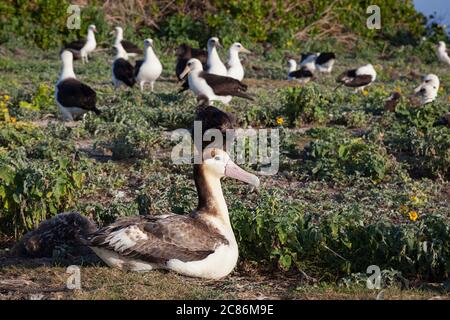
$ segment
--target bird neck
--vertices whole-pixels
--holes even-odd
[[[295,71],[296,71],[297,67],[295,63],[291,63],[289,66],[289,70],[288,71],[289,73]]]
[[[210,62],[220,62],[221,64],[220,56],[218,54],[216,47],[213,46],[213,47],[208,48],[208,58]]]
[[[123,31],[119,29],[117,31],[115,43],[116,45],[119,44],[120,44],[120,43],[123,39]]]
[[[148,60],[153,58],[157,56],[155,54],[152,47],[151,46],[147,46],[149,47],[145,48],[144,59],[145,61],[149,61]]]
[[[63,61],[61,74],[60,75],[59,81],[62,81],[68,78],[76,78],[73,67],[73,60],[71,59],[67,59]]]
[[[228,64],[231,66],[237,66],[241,65],[241,62],[239,58],[239,52],[236,50],[231,48],[229,51],[229,57]]]
[[[224,198],[220,178],[212,175],[213,174],[208,174],[204,165],[202,164],[194,164],[194,178],[198,196],[198,201],[197,212],[215,217],[221,221],[225,225],[231,227],[227,205]]]
[[[115,46],[118,48],[117,51],[115,58],[115,59],[119,59],[121,58],[127,60],[128,60],[128,55],[124,48],[120,45],[121,44]]]
[[[93,30],[88,30],[87,38],[87,42],[96,42],[95,37]]]

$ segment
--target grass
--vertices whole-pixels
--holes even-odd
[[[247,208],[252,215],[257,204],[266,209],[274,198],[280,209],[274,213],[281,219],[288,208],[300,207],[303,215],[322,219],[357,215],[365,225],[387,221],[413,229],[416,225],[401,210],[402,205],[419,211],[419,222],[426,216],[441,215],[448,225],[450,217],[450,183],[442,174],[415,178],[410,167],[418,157],[409,155],[413,162],[406,162],[404,154],[392,148],[380,137],[388,135],[391,127],[399,122],[393,115],[376,113],[382,108],[380,101],[397,87],[408,93],[419,83],[409,75],[412,70],[439,74],[442,84],[437,104],[448,108],[450,91],[448,71],[438,64],[410,64],[403,55],[387,60],[366,48],[367,59],[358,58],[354,52],[340,54],[333,75],[320,77],[316,84],[308,85],[323,93],[326,104],[312,103],[312,107],[328,106],[320,116],[321,121],[302,119],[293,127],[286,122],[282,128],[281,165],[278,175],[261,178],[263,195],[248,194],[241,184],[227,179],[223,186],[241,248],[241,261],[236,271],[224,280],[211,282],[191,279],[171,273],[158,271],[145,274],[126,273],[108,268],[98,262],[86,264],[82,269],[82,290],[73,292],[62,290],[67,276],[58,260],[50,259],[45,261],[11,260],[7,253],[14,240],[11,232],[0,237],[6,239],[0,247],[0,299],[30,298],[30,294],[43,293],[45,297],[59,299],[253,299],[261,298],[288,299],[375,299],[378,293],[351,282],[348,287],[339,284],[347,271],[324,268],[310,260],[302,261],[283,273],[286,253],[267,252],[255,259],[255,243],[247,240],[242,208]],[[31,166],[45,165],[63,155],[69,158],[78,157],[75,167],[84,175],[83,188],[76,189],[72,199],[60,205],[65,209],[74,209],[91,216],[100,223],[109,223],[118,217],[143,213],[189,213],[197,203],[190,165],[175,166],[169,160],[172,143],[169,138],[171,129],[189,127],[194,115],[195,100],[191,93],[175,94],[178,88],[174,75],[174,56],[168,49],[156,48],[164,67],[162,76],[155,86],[156,93],[140,93],[138,89],[114,91],[110,83],[110,64],[113,56],[106,51],[95,53],[88,66],[75,63],[76,76],[97,90],[102,117],[89,115],[75,125],[59,124],[57,107],[53,104],[52,90],[61,66],[56,50],[45,52],[39,50],[15,49],[11,47],[2,49],[0,93],[11,95],[10,113],[21,123],[32,126],[30,137],[42,137],[38,141],[25,137],[22,142],[12,143],[11,139],[1,146],[11,155],[26,148]],[[284,80],[286,62],[251,56],[245,63],[248,77],[245,81],[256,98],[255,103],[235,98],[227,110],[234,112],[242,127],[277,127],[276,117],[285,117],[285,88],[297,86]],[[344,175],[337,170],[322,176],[314,173],[304,160],[305,149],[313,142],[332,134],[344,134],[352,138],[363,138],[365,143],[382,147],[380,153],[389,165],[383,179]],[[379,74],[377,82],[368,89],[368,96],[352,95],[345,87],[333,92],[335,76],[348,67],[365,63],[372,60]],[[406,275],[413,282],[409,289],[393,285],[384,289],[384,299],[427,299],[435,297],[450,298],[443,279],[425,281],[413,273]],[[267,243],[272,251],[281,244],[269,234]],[[26,109],[19,106],[21,101],[37,104],[37,110]],[[301,271],[317,279],[317,283],[307,281]],[[334,158],[323,164],[334,170]],[[48,87],[48,92],[39,94],[39,85]],[[413,195],[420,199],[419,205],[408,200]],[[332,128],[336,133],[321,130]],[[350,273],[366,271],[351,269]],[[18,281],[12,289],[11,280]]]

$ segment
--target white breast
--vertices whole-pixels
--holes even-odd
[[[139,81],[143,80],[148,81],[155,81],[161,75],[162,71],[162,65],[159,60],[160,59],[155,58],[145,62],[141,65],[139,72],[137,76],[137,80]]]

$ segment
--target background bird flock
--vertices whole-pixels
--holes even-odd
[[[262,178],[260,194],[246,194],[244,186],[228,181],[223,186],[240,250],[240,264],[227,283],[192,283],[171,274],[136,275],[119,273],[94,263],[83,281],[94,290],[62,294],[68,297],[111,297],[113,291],[120,298],[147,297],[151,298],[272,297],[375,297],[364,286],[367,266],[373,264],[381,266],[386,287],[385,298],[445,296],[449,250],[450,188],[449,69],[447,48],[432,36],[413,45],[402,42],[404,37],[390,37],[387,44],[375,45],[366,38],[349,45],[350,39],[361,38],[358,34],[335,33],[346,29],[336,25],[339,13],[330,10],[311,28],[287,38],[277,35],[265,44],[226,32],[209,33],[196,43],[179,36],[185,29],[194,34],[197,29],[184,26],[169,34],[169,41],[156,33],[139,32],[119,19],[112,19],[108,27],[95,19],[84,21],[82,35],[86,37],[89,24],[95,24],[96,49],[81,51],[85,38],[77,47],[63,46],[72,53],[75,79],[95,92],[95,108],[102,113],[83,112],[68,123],[55,102],[56,83],[61,75],[61,45],[39,50],[30,40],[23,41],[12,36],[0,45],[2,76],[0,80],[0,168],[0,294],[2,298],[9,280],[16,280],[14,297],[24,297],[17,275],[28,280],[24,287],[59,287],[57,274],[65,275],[65,269],[52,265],[27,268],[24,261],[8,257],[8,251],[19,237],[43,220],[67,210],[76,210],[92,217],[101,225],[109,224],[118,217],[163,212],[190,213],[196,200],[190,165],[174,165],[168,160],[173,144],[169,139],[170,131],[179,128],[190,128],[194,119],[229,117],[229,122],[212,124],[226,131],[230,122],[239,127],[280,129],[280,169],[278,175]],[[204,71],[208,71],[208,39],[215,36],[224,49],[217,48],[223,77],[233,78],[234,90],[214,94],[191,90],[189,80],[195,74],[185,66],[193,57],[199,61]],[[146,48],[151,48],[162,68],[143,68]],[[53,252],[51,262],[70,260],[72,252],[65,246]],[[228,63],[229,49],[239,50],[238,45],[251,52],[238,52],[239,60]],[[323,26],[328,33],[312,38],[315,26]],[[424,289],[424,281],[437,283],[433,290]],[[121,79],[112,75],[115,68],[124,70]],[[277,38],[293,47],[278,47]],[[245,169],[258,170],[258,165],[250,165]],[[343,40],[335,44],[329,35]],[[405,289],[406,278],[412,288]]]

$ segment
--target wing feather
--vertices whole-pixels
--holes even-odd
[[[247,90],[247,86],[238,80],[230,77],[212,74],[205,72],[201,72],[200,75],[207,83],[213,90],[216,95],[221,96],[236,96],[252,100],[254,99],[250,95],[245,93]]]
[[[93,89],[77,80],[78,79],[66,79],[57,85],[58,91],[57,100],[65,107],[75,107],[86,110],[90,111],[94,111],[96,114],[100,114],[100,112],[96,107],[96,93]]]

